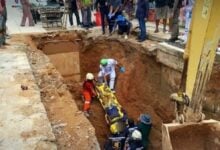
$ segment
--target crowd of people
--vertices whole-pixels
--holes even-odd
[[[149,4],[154,4],[155,14],[155,33],[159,33],[159,26],[161,19],[163,26],[163,33],[167,32],[171,34],[171,39],[170,37],[169,42],[174,42],[178,40],[179,32],[179,23],[180,9],[184,7],[185,29],[184,35],[182,37],[184,45],[186,42],[192,16],[192,11],[194,3],[194,0],[136,0],[138,1],[130,0],[80,0],[66,0],[67,6],[69,6],[69,12],[70,12],[69,16],[70,24],[73,25],[72,16],[73,12],[76,15],[77,25],[82,25],[82,27],[88,27],[86,28],[92,27],[91,14],[92,8],[95,8],[97,12],[100,12],[101,16],[101,22],[102,34],[106,34],[106,27],[108,24],[109,35],[111,35],[115,30],[118,26],[118,34],[125,34],[125,39],[127,39],[129,35],[132,26],[131,21],[135,17],[138,21],[140,31],[137,39],[140,43],[147,39],[146,22],[148,19],[149,13]],[[80,20],[78,10],[81,9],[82,17],[82,23]],[[169,26],[168,32],[166,28],[168,22]]]
[[[194,3],[194,0],[136,0],[138,1],[132,0],[47,0],[48,5],[56,3],[61,6],[65,6],[68,8],[69,20],[70,25],[74,26],[73,15],[74,13],[76,20],[76,25],[86,28],[91,28],[94,24],[92,20],[92,10],[96,9],[95,10],[100,13],[101,19],[101,24],[102,34],[106,34],[106,28],[108,25],[108,32],[110,36],[117,30],[119,35],[125,35],[124,38],[127,39],[130,33],[132,26],[131,20],[135,17],[138,22],[138,26],[140,30],[137,40],[141,42],[145,41],[148,37],[146,23],[148,19],[149,13],[149,4],[154,4],[155,8],[155,33],[159,33],[159,26],[161,19],[163,26],[163,32],[167,32],[166,27],[169,22],[169,28],[168,32],[171,34],[171,38],[167,41],[174,42],[178,40],[179,34],[179,21],[180,9],[184,6],[185,14],[185,31],[182,37],[184,45],[186,43],[192,16],[192,11]],[[25,26],[27,19],[30,27],[35,25],[33,15],[31,11],[31,5],[29,0],[15,0],[16,3],[20,3],[22,7],[23,14],[20,26]],[[6,33],[6,23],[7,17],[6,4],[6,0],[0,0],[0,29],[2,34],[0,36],[0,46],[4,45],[5,41]],[[79,14],[80,9],[82,16],[81,18]]]

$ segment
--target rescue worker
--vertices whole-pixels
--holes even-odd
[[[117,66],[120,70],[120,72],[125,72],[125,68],[119,65],[117,61],[114,59],[108,58],[110,59],[101,59],[100,64],[100,70],[98,74],[98,78],[99,82],[103,83],[103,80],[105,84],[109,86],[113,93],[115,93],[114,86],[115,88],[115,80],[116,76],[115,67]],[[108,85],[107,79],[107,76],[109,76],[110,80]]]
[[[142,143],[144,148],[142,149],[147,150],[148,145],[149,141],[149,136],[152,125],[151,118],[151,116],[147,114],[141,114],[139,118],[139,123],[137,125],[139,131],[141,132],[142,136]]]
[[[137,130],[137,126],[135,124],[134,120],[129,118],[128,120],[127,118],[127,126],[125,130],[125,137],[128,137],[130,133],[132,133],[136,128]]]
[[[124,149],[127,150],[142,150],[144,148],[142,144],[142,133],[138,130],[136,129],[132,131],[131,135],[127,138],[126,145]]]
[[[97,96],[97,94],[95,90],[94,77],[95,76],[91,73],[87,73],[86,75],[86,79],[83,84],[83,91],[82,91],[84,102],[83,110],[86,117],[89,117],[89,112],[92,99]]]
[[[34,26],[34,23],[33,18],[31,12],[31,6],[29,0],[20,0],[22,7],[23,13],[22,22],[21,20],[21,25],[19,26],[25,26],[26,20],[27,18],[29,21],[29,26]],[[15,0],[16,3],[18,3],[18,0]]]

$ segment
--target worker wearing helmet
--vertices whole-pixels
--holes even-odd
[[[151,116],[147,114],[141,114],[139,118],[139,123],[137,125],[139,131],[141,132],[142,136],[142,144],[145,150],[147,149],[149,141],[149,136],[152,125],[151,118]]]
[[[144,148],[142,144],[142,133],[138,130],[136,129],[132,131],[132,132],[126,140],[126,144],[124,148],[126,150],[140,150]]]
[[[100,64],[100,72],[98,74],[99,82],[103,82],[104,79],[104,81],[108,86],[107,82],[108,84],[107,80],[107,76],[109,76],[110,77],[109,86],[112,91],[115,92],[114,88],[115,84],[115,80],[116,76],[115,68],[117,65],[120,69],[120,72],[125,72],[125,71],[124,67],[121,67],[115,59],[101,59]]]
[[[82,92],[84,101],[84,105],[83,109],[85,116],[89,117],[89,112],[88,114],[90,107],[90,106],[92,99],[93,98],[97,95],[95,91],[94,76],[92,73],[87,73],[86,75],[86,79],[83,84],[83,90]]]

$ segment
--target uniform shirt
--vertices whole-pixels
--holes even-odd
[[[103,75],[108,75],[114,71],[115,71],[115,65],[119,64],[118,63],[116,60],[112,59],[107,59],[107,65],[105,66],[100,65],[100,69]]]
[[[90,80],[86,80],[85,82],[84,80],[83,87],[83,92],[89,92],[92,97],[93,95],[92,89],[96,88],[95,87],[94,83],[92,83],[94,82]]]

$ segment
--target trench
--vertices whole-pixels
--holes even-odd
[[[49,57],[50,61],[64,78],[64,81],[72,95],[79,110],[82,110],[83,102],[82,103],[81,92],[82,86],[86,73],[90,72],[97,75],[99,68],[99,62],[101,58],[113,58],[117,60],[126,67],[126,73],[120,73],[116,71],[117,75],[116,84],[116,95],[120,103],[127,113],[129,117],[133,119],[137,122],[140,114],[145,113],[150,114],[152,117],[153,126],[151,131],[149,149],[161,149],[161,123],[170,123],[174,118],[174,104],[170,102],[169,97],[170,93],[174,92],[174,88],[170,86],[164,73],[165,71],[169,72],[168,68],[164,68],[164,66],[156,61],[155,57],[143,52],[143,48],[141,45],[126,41],[120,41],[116,39],[97,38],[93,39],[87,39],[79,33],[66,33],[64,34],[59,34],[52,36],[46,35],[32,38],[36,47]],[[101,105],[98,101],[93,101],[91,105],[91,114],[88,119],[95,128],[96,136],[101,148],[103,148],[105,142],[110,132],[104,117],[104,111]]]

